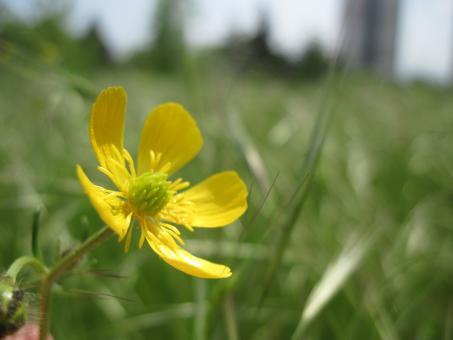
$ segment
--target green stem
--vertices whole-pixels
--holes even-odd
[[[112,233],[111,229],[106,226],[91,236],[83,243],[60,260],[48,273],[45,277],[41,285],[40,298],[39,324],[40,328],[40,340],[46,340],[48,332],[48,308],[50,296],[50,292],[53,284],[59,277],[75,263],[87,252],[108,238]]]
[[[17,276],[22,269],[26,266],[29,265],[33,267],[36,271],[42,274],[46,274],[48,273],[48,269],[36,258],[31,256],[22,256],[14,261],[9,268],[6,273],[6,276],[10,277],[15,283]]]

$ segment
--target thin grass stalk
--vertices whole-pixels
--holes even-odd
[[[207,284],[205,280],[195,279],[195,297],[196,303],[194,323],[194,339],[204,340],[206,339],[207,321],[207,302],[206,298],[207,294]]]
[[[320,109],[312,134],[311,141],[309,145],[308,154],[304,162],[301,173],[303,174],[291,198],[290,202],[293,206],[280,229],[281,233],[277,243],[271,263],[265,279],[264,288],[259,301],[260,307],[266,298],[277,270],[281,263],[283,256],[288,244],[295,226],[302,213],[305,202],[308,197],[309,193],[316,169],[317,164],[326,138],[333,115],[332,105],[329,100],[325,100],[325,104]],[[328,88],[327,97],[332,96],[333,85],[333,79],[328,81]]]

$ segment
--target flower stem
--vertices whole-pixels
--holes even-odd
[[[44,275],[48,273],[48,269],[45,267],[43,263],[36,258],[31,256],[22,256],[14,261],[9,268],[6,273],[6,276],[10,277],[15,283],[17,276],[19,273],[25,266],[29,265],[33,267],[36,271]]]
[[[43,280],[41,287],[40,296],[39,327],[40,325],[40,340],[46,340],[48,332],[48,308],[50,296],[50,292],[53,284],[59,277],[87,252],[108,238],[112,233],[111,229],[106,226],[88,238],[85,242],[65,256],[49,271]]]

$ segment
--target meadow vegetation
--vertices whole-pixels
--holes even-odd
[[[217,171],[235,169],[250,187],[249,209],[239,222],[220,230],[183,231],[189,249],[198,255],[228,264],[234,273],[231,279],[215,281],[194,279],[166,265],[148,248],[133,247],[127,256],[113,238],[82,260],[56,287],[51,306],[51,329],[55,339],[300,339],[451,339],[453,332],[453,191],[453,122],[451,89],[441,89],[422,84],[400,84],[369,74],[345,73],[307,79],[268,73],[250,63],[244,70],[229,65],[215,53],[194,56],[187,50],[182,67],[174,72],[160,72],[139,64],[70,67],[59,61],[52,49],[38,51],[4,38],[0,42],[0,239],[0,268],[5,269],[16,257],[31,253],[31,229],[34,212],[40,210],[40,248],[45,262],[52,263],[103,225],[84,194],[75,176],[75,164],[82,163],[90,174],[95,174],[96,161],[88,140],[88,117],[91,105],[99,90],[109,85],[123,85],[128,93],[126,147],[134,153],[146,113],[161,102],[175,101],[184,105],[197,121],[205,140],[201,154],[178,174],[195,183]],[[33,297],[37,284],[31,271],[21,279]],[[99,173],[96,182],[109,184]]]

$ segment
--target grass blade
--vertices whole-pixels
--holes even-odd
[[[244,158],[249,169],[256,179],[262,192],[266,192],[270,185],[269,175],[264,164],[264,161],[243,124],[240,120],[239,113],[235,110],[230,110],[228,116],[228,122],[230,127],[230,131],[233,133],[232,140],[237,146]]]
[[[274,255],[265,282],[263,291],[259,303],[260,307],[267,296],[273,280],[273,279],[280,264],[294,228],[302,212],[304,205],[309,193],[310,188],[316,168],[317,162],[320,156],[324,142],[326,138],[332,117],[333,111],[330,102],[326,100],[318,115],[312,134],[307,156],[303,165],[301,173],[303,174],[298,185],[291,198],[289,203],[293,205],[290,213],[284,222],[281,228],[281,234],[274,252]]]
[[[232,340],[239,340],[239,333],[235,308],[233,297],[230,293],[225,297],[224,302],[224,311],[226,322],[227,339]]]
[[[206,339],[207,321],[207,284],[205,280],[195,279],[195,299],[196,303],[195,306],[194,329],[194,339],[202,340]]]
[[[31,243],[32,253],[35,258],[40,259],[41,259],[41,254],[39,246],[39,225],[41,213],[41,208],[37,208],[33,214],[32,227],[32,234]]]
[[[300,320],[292,337],[292,340],[300,339],[307,327],[316,316],[320,313],[323,308],[342,287],[347,280],[355,271],[376,240],[376,232],[362,237],[358,240],[350,242],[346,245],[338,257],[327,268],[319,282],[313,289],[308,298]]]

